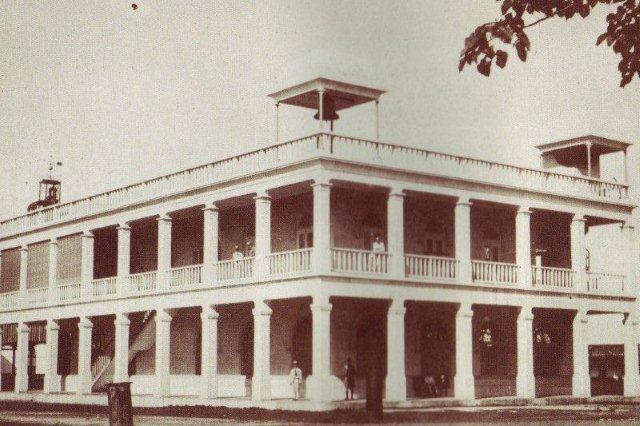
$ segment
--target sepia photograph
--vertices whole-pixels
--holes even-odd
[[[0,425],[397,424],[631,425],[640,423],[640,148],[640,0],[362,0],[34,1],[0,0]]]

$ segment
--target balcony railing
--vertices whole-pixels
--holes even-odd
[[[365,274],[386,274],[388,271],[389,254],[385,252],[377,252],[362,250],[338,248],[331,248],[332,271],[337,272],[341,272]]]
[[[275,253],[270,254],[268,257],[270,275],[275,276],[285,276],[299,274],[309,272],[311,269],[311,254],[312,250],[309,248],[295,250]]]
[[[457,259],[442,257],[408,254],[404,256],[405,258],[405,271],[407,277],[414,278],[432,280],[455,280],[458,275],[458,267],[459,263]]]
[[[27,305],[37,305],[46,304],[48,300],[48,287],[38,287],[36,288],[31,288],[27,289]]]
[[[4,292],[0,293],[0,308],[4,310],[8,310],[9,309],[14,308],[19,305],[20,301],[20,291],[11,291],[9,292]]]
[[[620,274],[605,273],[591,272],[587,272],[587,288],[589,292],[594,292],[612,294],[621,294],[625,293],[625,276]]]
[[[254,256],[241,259],[221,261],[216,264],[216,276],[218,281],[236,281],[234,280],[243,281],[252,278],[255,260]]]
[[[551,172],[402,146],[329,134],[321,133],[229,158],[74,201],[53,206],[0,222],[0,235],[6,236],[23,232],[35,227],[71,220],[187,191],[206,187],[229,179],[252,174],[323,156],[330,156],[338,159],[414,171],[500,186],[508,186],[535,192],[553,193],[565,196],[601,200],[620,203],[629,201],[627,185],[583,177],[565,175]]]
[[[65,284],[57,286],[57,292],[59,302],[64,302],[81,298],[81,283],[72,283],[70,284]]]
[[[546,267],[532,266],[532,283],[534,287],[548,287],[556,289],[568,290],[574,288],[574,271],[570,269],[562,268]]]
[[[147,272],[132,274],[128,276],[129,281],[130,285],[130,291],[135,294],[136,293],[148,293],[154,291],[156,288],[157,275],[156,271],[150,271],[152,272]]]
[[[92,295],[95,297],[104,297],[116,294],[117,288],[117,277],[109,277],[108,278],[98,279],[92,281]]]
[[[516,285],[518,282],[518,268],[517,264],[499,262],[495,262],[472,260],[472,278],[474,282],[494,284],[503,284]]]
[[[174,268],[169,271],[170,277],[169,286],[173,288],[174,287],[180,287],[194,285],[202,283],[202,265],[191,265],[183,267]]]

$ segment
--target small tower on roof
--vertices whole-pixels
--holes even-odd
[[[620,166],[624,171],[623,183],[628,184],[627,148],[631,145],[628,143],[592,135],[588,135],[579,137],[535,146],[541,151],[541,166],[545,169],[556,169],[562,166],[576,169],[584,176],[595,179],[601,179],[601,156],[607,154],[618,152],[623,152],[623,162]]]
[[[317,78],[279,91],[268,95],[276,101],[276,143],[280,142],[279,132],[280,128],[279,106],[281,103],[309,109],[316,111],[312,118],[318,120],[320,133],[325,131],[325,123],[328,123],[329,131],[333,131],[335,121],[340,118],[338,112],[355,106],[374,101],[376,106],[374,121],[376,139],[379,139],[379,99],[386,91],[323,78]]]

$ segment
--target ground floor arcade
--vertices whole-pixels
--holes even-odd
[[[601,312],[513,306],[338,297],[322,298],[301,297],[266,301],[149,310],[109,315],[7,324],[3,326],[2,387],[3,391],[87,394],[100,391],[110,381],[131,381],[133,394],[161,396],[194,396],[202,398],[250,397],[254,402],[292,397],[288,374],[295,359],[303,372],[302,396],[313,401],[344,400],[345,388],[342,378],[346,359],[351,358],[356,370],[355,398],[365,397],[366,378],[376,371],[382,378],[386,401],[401,401],[408,398],[449,397],[464,399],[504,396],[533,397],[560,395],[588,396],[592,394],[618,393],[635,396],[639,382],[637,337],[632,333],[633,325],[622,314],[607,333],[613,337],[599,341],[590,330]]]

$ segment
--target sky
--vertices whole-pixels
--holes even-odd
[[[466,36],[478,25],[499,16],[498,3],[491,0],[412,1],[394,2],[382,1],[156,2],[136,0],[136,11],[128,1],[71,2],[1,1],[0,23],[0,219],[26,213],[26,206],[37,198],[37,181],[46,176],[49,156],[64,164],[55,173],[62,181],[64,202],[273,144],[275,131],[274,104],[266,94],[320,76],[387,90],[381,101],[381,137],[383,141],[522,165],[538,166],[538,157],[534,145],[591,133],[633,143],[640,138],[638,123],[639,87],[637,80],[620,90],[617,58],[609,48],[595,45],[596,37],[605,30],[605,5],[585,20],[550,20],[530,29],[532,47],[526,64],[510,58],[508,66],[486,78],[471,68],[459,73],[456,65]],[[335,132],[373,138],[373,107],[370,103],[342,113]],[[291,139],[314,132],[318,128],[310,112],[282,106],[281,139]]]

